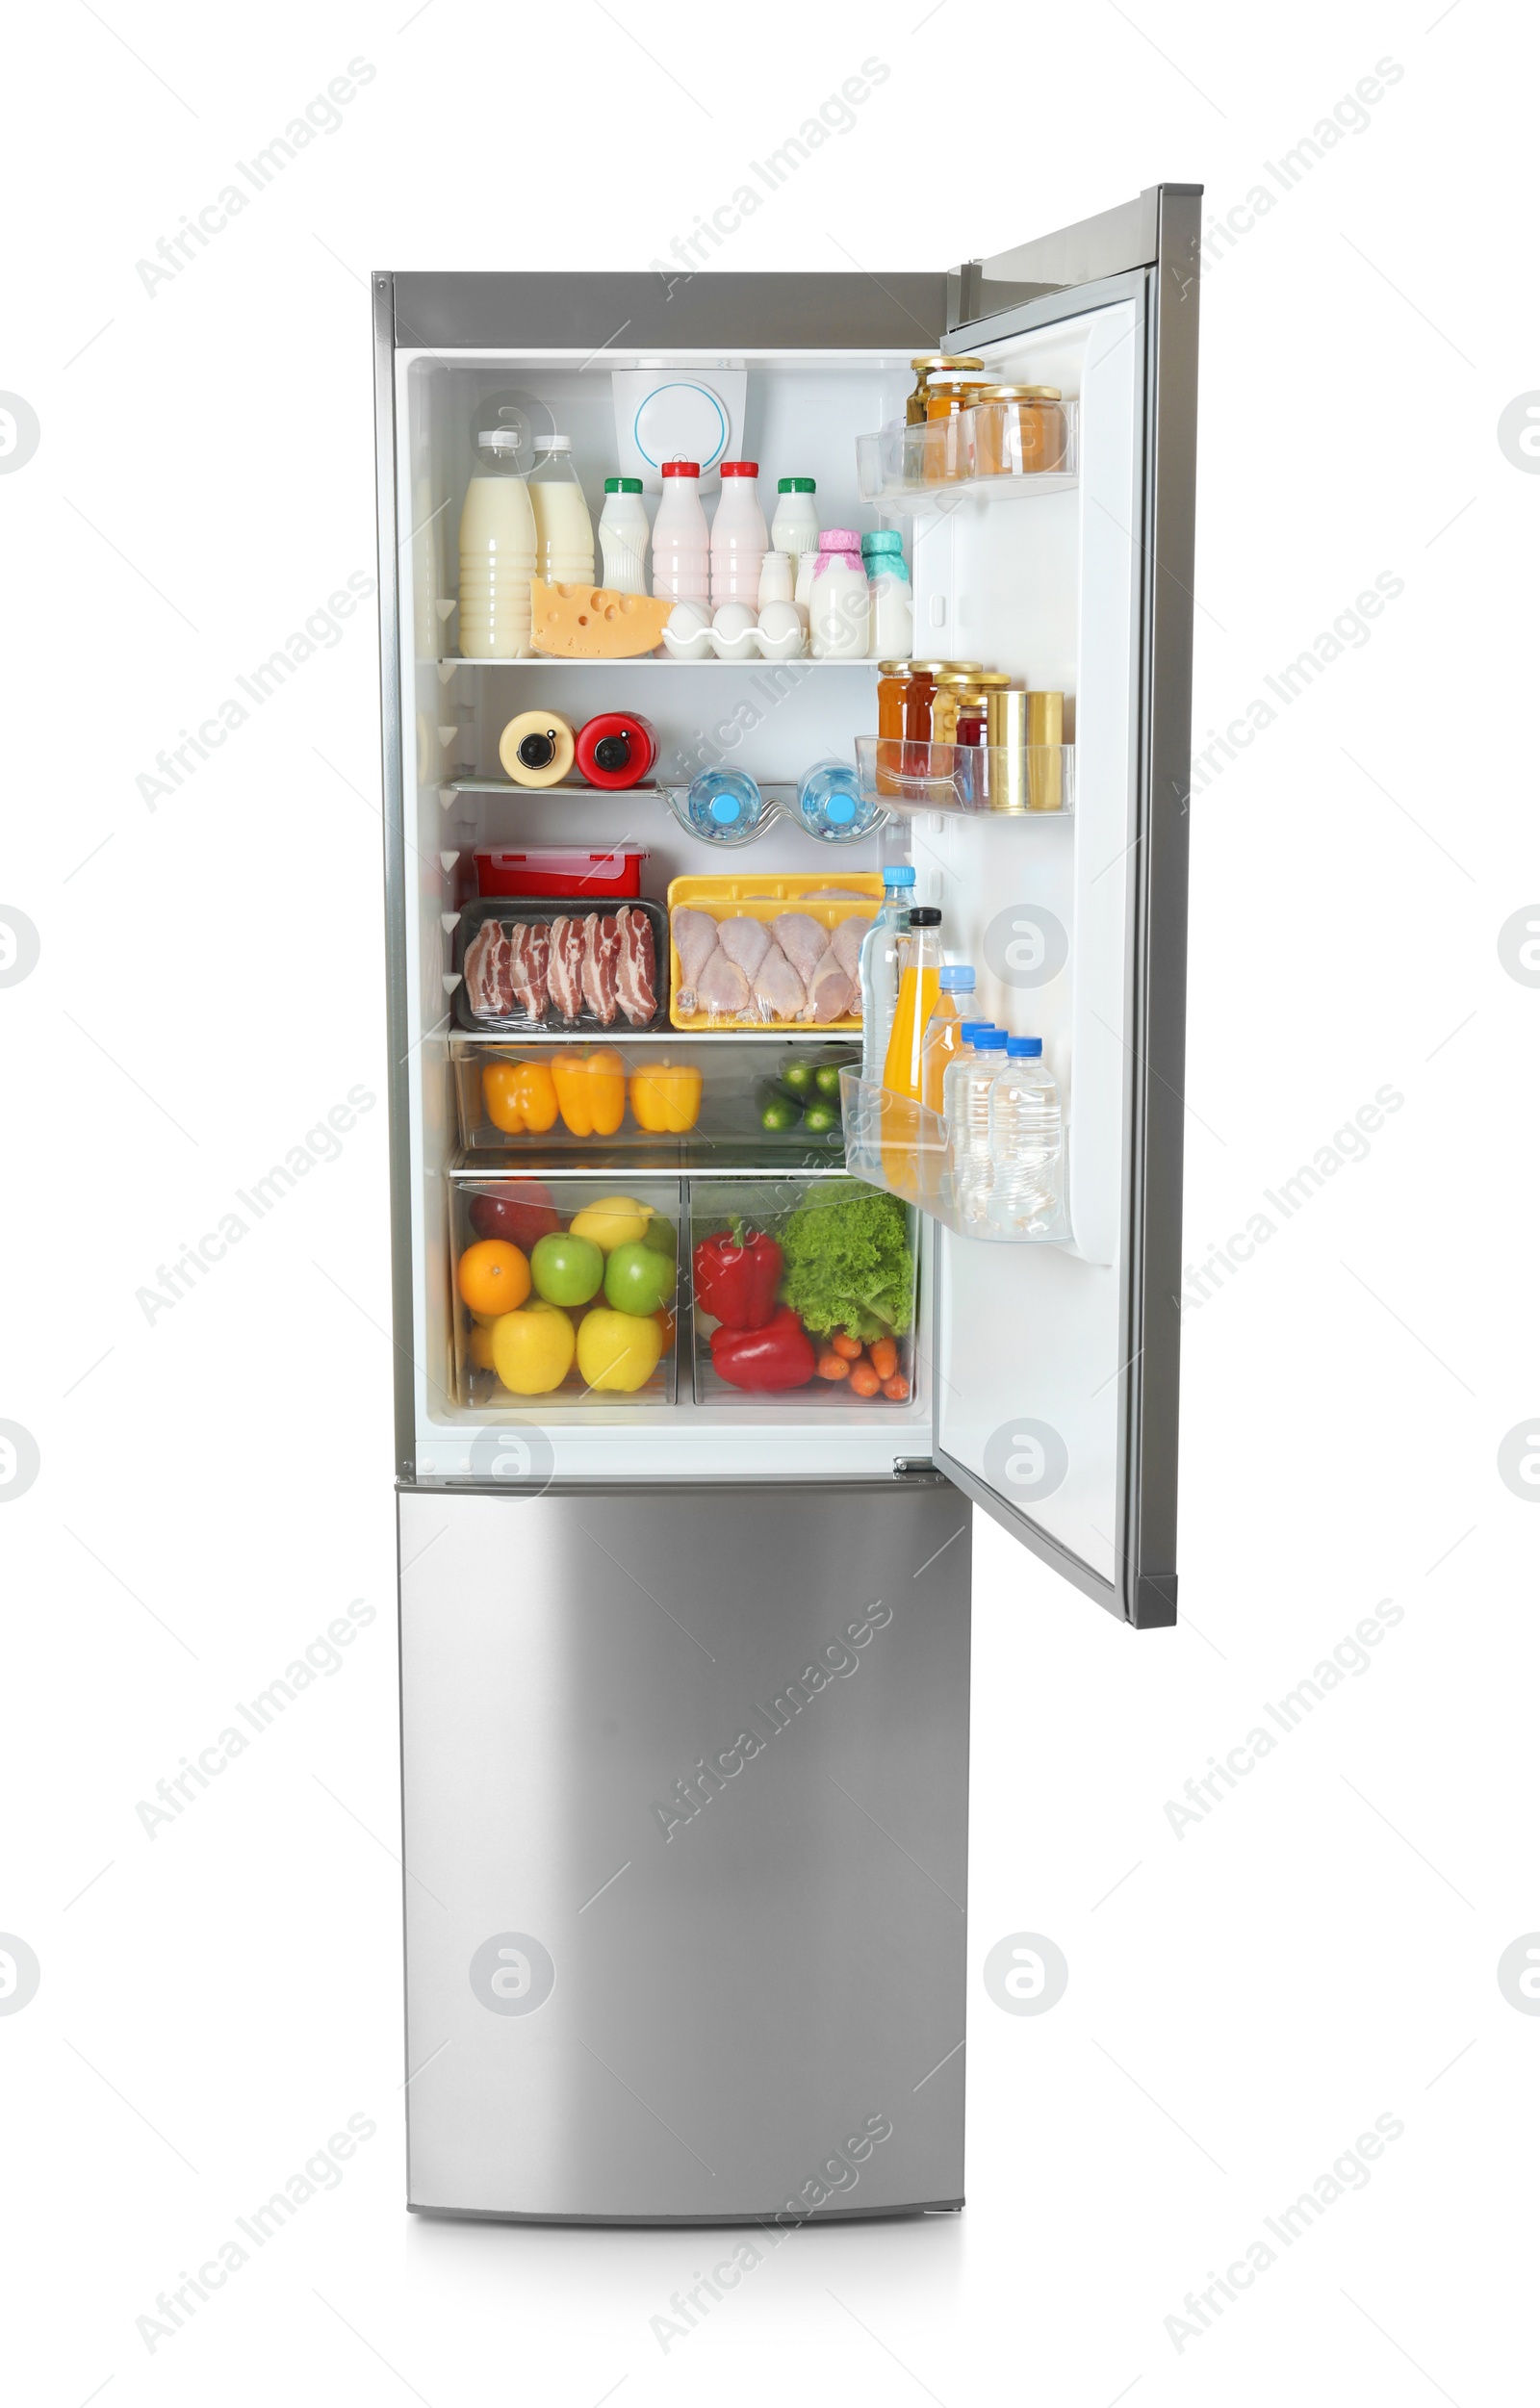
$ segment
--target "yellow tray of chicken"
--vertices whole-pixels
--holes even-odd
[[[858,1031],[861,1024],[858,953],[885,888],[879,874],[854,873],[838,880],[826,876],[686,876],[672,881],[668,890],[671,970],[670,1020],[677,1029],[698,1032],[747,1026],[804,1026],[834,1031]]]

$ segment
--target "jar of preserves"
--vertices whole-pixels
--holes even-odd
[[[945,661],[883,660],[879,663],[878,703],[878,736],[893,745],[930,744],[933,707],[937,678],[956,665]],[[880,792],[900,793],[905,778],[925,775],[925,763],[919,756],[879,750],[877,781]]]
[[[970,356],[935,353],[915,356],[910,363],[917,377],[913,391],[906,397],[905,420],[908,425],[924,424],[927,415],[927,380],[931,375],[959,371],[983,371],[983,360]]]
[[[964,741],[958,729],[964,703],[977,702],[982,709],[991,690],[1008,687],[1013,681],[1007,673],[953,668],[937,677],[932,711],[932,743],[954,745]],[[981,736],[973,735],[972,742],[982,741]]]
[[[1060,389],[1042,385],[994,384],[976,388],[967,406],[969,414],[964,447],[974,475],[1022,474],[1065,470],[1068,464],[1067,420]],[[970,473],[966,458],[962,473]]]
[[[988,371],[950,370],[928,378],[926,389],[927,428],[923,474],[926,481],[953,481],[965,472],[962,462],[960,437],[962,415],[971,400],[993,381]]]

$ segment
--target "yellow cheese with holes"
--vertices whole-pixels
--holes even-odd
[[[531,579],[531,642],[537,653],[573,658],[628,658],[649,653],[658,646],[673,605],[669,601],[631,595],[601,587],[549,582]]]

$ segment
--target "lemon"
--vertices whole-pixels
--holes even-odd
[[[570,1234],[585,1238],[597,1244],[606,1256],[623,1243],[641,1242],[654,1209],[624,1195],[603,1197],[580,1211],[570,1223]]]
[[[538,1299],[516,1311],[498,1318],[491,1330],[492,1361],[500,1383],[516,1396],[543,1395],[560,1386],[572,1368],[578,1342],[570,1316],[556,1306]]]

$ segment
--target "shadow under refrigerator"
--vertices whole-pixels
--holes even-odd
[[[1199,188],[1163,185],[1118,210],[946,274],[375,274],[402,1727],[409,2205],[437,2214],[554,2220],[707,2223],[956,2210],[962,2202],[970,1525],[978,1505],[1051,1569],[1137,1629],[1173,1623]],[[713,452],[814,480],[821,525],[899,531],[911,578],[913,655],[970,662],[1064,701],[1013,785],[998,748],[879,743],[876,659],[483,656],[459,623],[456,526],[488,423],[566,436],[595,522],[617,459],[659,489],[650,429],[673,413]],[[658,1004],[604,1024],[483,1025],[465,965],[506,856],[552,850],[632,866],[636,914],[732,878],[749,920],[803,905],[831,933],[903,862],[953,959],[975,964],[977,1016],[1040,1038],[1064,1112],[1063,1218],[1027,1236],[968,1220],[946,1176],[943,1125],[860,1083],[859,1026],[683,1012],[663,912],[651,915]],[[768,1231],[792,1275],[875,1197],[908,1289],[852,1371],[770,1391],[733,1384],[721,1294],[691,1274],[700,1245]],[[650,778],[623,791],[509,778],[502,731],[525,711],[578,727],[601,711],[642,715],[661,745]],[[969,355],[1000,385],[1049,390],[1058,449],[1021,455],[1040,400],[911,424],[916,355]],[[857,757],[877,822],[848,845],[808,834],[789,801],[809,763]],[[741,850],[699,833],[680,797],[706,766],[744,770],[780,807]],[[646,1253],[678,1255],[678,1294],[625,1324],[606,1283]],[[495,1282],[544,1242],[554,1309]],[[843,1117],[783,1102],[840,1089]]]

